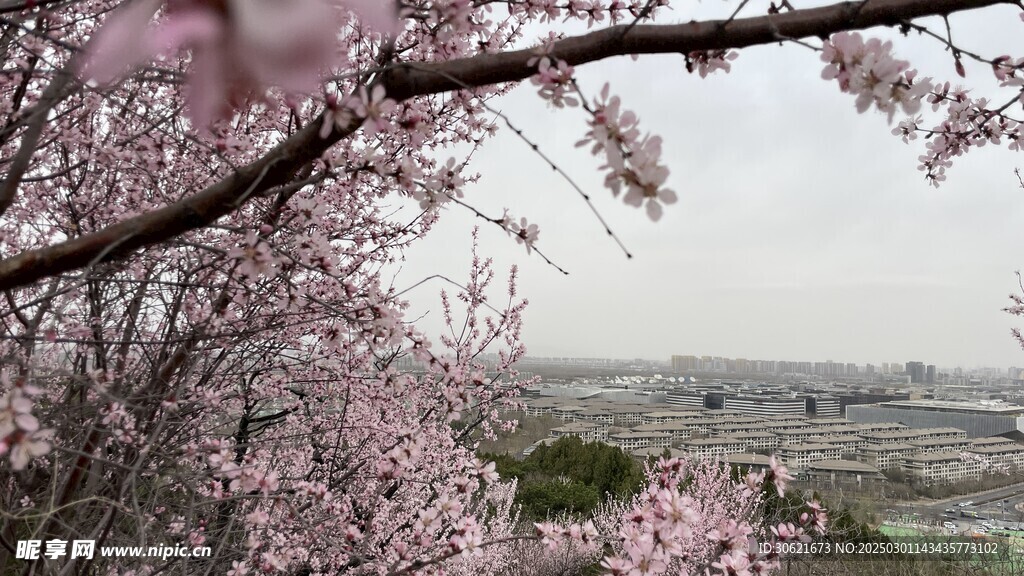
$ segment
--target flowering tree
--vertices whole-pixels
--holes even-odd
[[[821,52],[825,78],[856,98],[856,109],[911,114],[893,130],[907,141],[926,135],[920,166],[931,183],[940,184],[953,158],[988,142],[1019,148],[1022,58],[974,53],[918,23],[919,18],[996,5],[992,0],[868,0],[799,10],[786,0],[757,15],[745,0],[733,3],[718,21],[663,25],[668,0],[383,1],[357,0],[0,0],[0,290],[5,291],[0,318],[0,573],[21,569],[11,556],[24,540],[135,545],[187,543],[212,549],[190,572],[401,573],[441,571],[456,561],[500,564],[504,544],[538,536],[511,532],[513,512],[501,499],[491,466],[473,458],[473,430],[496,425],[495,409],[516,394],[522,311],[513,270],[504,304],[495,304],[491,263],[474,253],[467,284],[456,288],[462,314],[442,295],[448,329],[435,346],[404,317],[402,293],[385,275],[409,245],[435,227],[443,208],[468,209],[536,252],[539,229],[520,214],[484,215],[465,196],[471,152],[497,130],[489,101],[529,78],[548,105],[582,114],[580,143],[597,156],[609,190],[656,221],[674,200],[658,137],[646,132],[608,85],[595,91],[576,82],[574,67],[622,54],[681,53],[690,72],[728,72],[742,47],[791,41]],[[680,561],[707,528],[723,547],[709,556],[721,572],[770,569],[771,558],[745,557],[742,545],[751,528],[740,515],[707,526],[678,489],[690,472],[675,461],[663,463],[644,499],[636,503],[637,523],[618,537],[624,554],[606,560],[609,570],[662,571]],[[1003,101],[976,98],[960,87],[916,75],[891,46],[854,31],[887,25],[934,38],[963,76],[965,60],[984,63],[1009,93]],[[28,561],[28,573],[125,569],[148,573],[167,569],[165,559],[74,559],[56,554]],[[541,539],[570,537],[587,546],[601,536],[588,526],[545,526]],[[597,29],[572,37],[557,33],[563,20],[577,20]],[[802,538],[800,527],[774,527],[780,539]]]

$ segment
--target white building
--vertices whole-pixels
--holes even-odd
[[[624,452],[631,453],[637,449],[650,447],[655,448],[667,448],[671,447],[672,439],[672,435],[661,432],[639,432],[630,431],[626,432],[616,433],[608,435],[608,442],[621,448]]]
[[[702,418],[701,412],[683,411],[660,411],[646,413],[641,415],[641,424],[653,424],[677,421],[688,418]]]
[[[752,451],[765,450],[773,452],[780,446],[780,437],[767,431],[751,431],[749,432],[737,432],[729,434],[725,437],[738,440],[744,443],[747,450]]]
[[[962,452],[972,447],[971,441],[964,439],[940,438],[926,438],[928,439],[912,440],[906,443],[917,448],[920,453],[944,452]]]
[[[858,449],[856,453],[856,458],[858,462],[865,463],[881,470],[897,469],[901,467],[901,463],[903,458],[917,452],[917,448],[909,444],[901,443],[891,443],[887,444],[868,444]]]
[[[975,454],[982,462],[983,472],[986,467],[1005,467],[1012,471],[1024,469],[1024,446],[1017,444],[1009,445],[997,445],[975,446],[966,451],[971,454]]]
[[[835,436],[823,436],[815,438],[816,441],[837,446],[840,448],[842,454],[855,454],[859,448],[867,446],[867,442],[862,437],[854,435],[837,435]]]
[[[589,422],[574,422],[550,430],[549,435],[553,438],[560,438],[566,436],[575,436],[580,438],[583,442],[604,441],[608,438],[606,426]]]
[[[803,469],[811,462],[826,460],[837,460],[841,459],[842,451],[841,447],[830,444],[818,443],[804,443],[802,444],[784,445],[780,447],[778,456],[786,466],[792,469]]]
[[[978,479],[981,475],[982,464],[975,459],[963,457],[960,453],[946,452],[935,452],[924,454],[915,454],[904,457],[901,468],[912,480],[926,485],[947,484],[969,479]]]
[[[728,437],[721,437],[719,438],[710,438],[690,440],[682,443],[681,448],[687,452],[693,459],[716,458],[723,458],[730,454],[742,453],[747,449],[746,443],[740,440]]]
[[[683,422],[673,422],[644,424],[631,428],[631,431],[638,432],[658,432],[670,434],[673,441],[678,441],[685,440],[691,437],[691,429]]]

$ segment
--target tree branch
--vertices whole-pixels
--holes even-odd
[[[63,243],[27,251],[0,262],[0,291],[26,285],[43,278],[87,266],[92,262],[123,259],[136,250],[159,243],[207,225],[239,208],[241,199],[252,199],[275,187],[287,184],[297,172],[333,145],[358,129],[358,121],[332,132],[325,140],[318,136],[322,118],[308,124],[262,157],[228,177],[175,203]],[[744,47],[776,43],[780,34],[788,38],[825,37],[839,31],[897,25],[906,20],[1004,4],[1016,4],[1005,0],[873,0],[869,2],[845,2],[819,8],[795,10],[788,13],[732,20],[724,29],[720,20],[671,25],[635,25],[624,35],[624,24],[555,42],[550,54],[575,66],[619,55],[673,53]],[[436,63],[397,64],[382,75],[380,82],[391,99],[400,100],[461,89],[465,86],[485,86],[527,79],[537,71],[526,63],[534,54],[532,48]]]

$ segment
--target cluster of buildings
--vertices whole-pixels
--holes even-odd
[[[879,364],[860,364],[828,360],[810,362],[804,361],[754,360],[716,356],[674,355],[668,360],[673,374],[726,376],[797,377],[817,379],[856,379],[875,382],[901,382],[911,384],[928,384],[981,385],[999,382],[1020,382],[1024,377],[1024,369],[1015,367],[1004,370],[990,368],[971,370],[956,368],[939,369],[935,365],[918,361],[902,362],[883,362]]]
[[[618,401],[604,397],[540,396],[525,400],[526,416],[550,416],[560,421],[544,442],[550,443],[564,436],[576,436],[586,442],[603,441],[641,458],[665,453],[698,459],[715,458],[748,467],[767,467],[770,453],[802,478],[836,484],[885,482],[885,471],[900,470],[910,482],[928,486],[979,478],[988,473],[1024,470],[1024,446],[1013,437],[1024,432],[1024,408],[993,403],[989,405],[920,400],[896,400],[868,405],[853,402],[843,406],[838,397],[810,394],[798,395],[724,393],[720,390],[702,391],[689,387],[666,391],[663,401],[642,403]],[[933,413],[940,414],[936,420],[929,419]]]
[[[669,360],[674,373],[697,373],[752,374],[796,374],[829,378],[841,378],[867,376],[876,374],[891,375],[904,375],[906,368],[903,363],[883,363],[879,366],[868,364],[860,366],[854,363],[835,362],[831,360],[814,362],[799,361],[755,360],[714,356],[675,355]]]

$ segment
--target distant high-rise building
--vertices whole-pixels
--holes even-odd
[[[906,363],[905,373],[911,377],[911,383],[924,383],[926,378],[925,369],[925,365],[921,362],[913,361]]]
[[[936,365],[927,365],[926,370],[925,378],[925,382],[929,384],[934,384],[936,381]]]
[[[699,371],[701,362],[696,356],[688,355],[687,356],[673,355],[671,358],[672,368],[674,372]]]

